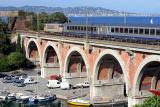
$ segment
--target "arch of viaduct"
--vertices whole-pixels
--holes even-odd
[[[160,67],[160,55],[145,52],[135,51],[131,53],[123,49],[118,49],[96,46],[92,46],[92,49],[91,49],[83,44],[79,44],[71,43],[49,40],[32,38],[24,37],[23,40],[24,51],[26,52],[26,57],[32,61],[38,62],[41,68],[41,76],[45,78],[53,74],[57,74],[61,75],[65,78],[74,83],[74,79],[82,78],[82,80],[87,80],[90,84],[90,97],[92,101],[97,102],[101,102],[106,101],[110,98],[127,99],[128,101],[128,106],[132,107],[131,106],[137,103],[141,103],[146,96],[150,96],[148,89],[160,89],[160,72],[158,68]]]

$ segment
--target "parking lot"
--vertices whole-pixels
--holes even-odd
[[[81,96],[89,97],[89,88],[80,88],[67,90],[63,90],[59,88],[52,89],[48,89],[46,85],[47,85],[47,79],[42,78],[37,74],[37,70],[32,70],[28,71],[20,71],[24,73],[25,73],[29,76],[31,76],[39,83],[35,84],[27,84],[26,86],[22,87],[18,87],[13,85],[13,83],[4,83],[2,82],[3,78],[0,78],[0,90],[3,91],[7,91],[11,93],[18,93],[31,94],[35,95],[36,94],[45,95],[52,94],[56,94],[58,98],[62,99],[66,99],[75,98]]]

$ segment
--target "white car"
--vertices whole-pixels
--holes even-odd
[[[34,84],[38,83],[38,82],[31,78],[27,78],[25,79],[24,80],[24,84]]]
[[[68,81],[62,79],[62,81],[60,85],[60,88],[64,90],[65,89],[71,89],[72,87],[71,83],[70,85]]]
[[[47,85],[48,88],[59,88],[61,83],[59,82],[61,81],[55,80],[48,80]]]
[[[89,83],[87,82],[83,82],[75,85],[77,87],[81,87],[86,88],[84,87],[89,87]]]

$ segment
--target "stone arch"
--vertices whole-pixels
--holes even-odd
[[[34,42],[35,43],[38,50],[40,61],[41,63],[41,57],[40,59],[41,56],[40,49],[36,39],[31,38],[28,42],[27,44],[26,51],[26,57],[29,58],[29,46],[31,42]]]
[[[119,55],[117,51],[109,49],[105,49],[107,50],[104,50],[100,53],[95,62],[93,70],[93,84],[97,82],[98,70],[97,66],[99,66],[101,58],[106,55],[111,55],[112,56],[117,60],[121,67],[124,77],[125,84],[126,86],[126,91],[128,95],[128,84],[129,86],[128,79],[128,71],[127,73],[128,69],[127,71],[127,66],[125,66],[125,64],[123,60],[120,55]]]
[[[46,52],[49,46],[50,47],[51,46],[54,50],[58,58],[59,62],[60,69],[60,73],[62,76],[62,61],[59,51],[59,49],[56,45],[56,44],[50,41],[48,41],[44,48],[44,49],[42,57],[42,65],[44,65],[45,64]]]
[[[149,55],[151,56],[147,56],[139,65],[137,69],[134,77],[133,86],[132,94],[135,96],[137,93],[138,91],[139,93],[139,88],[141,80],[143,73],[142,71],[144,67],[148,64],[152,62],[160,62],[160,56],[156,55]]]
[[[79,48],[81,47],[79,47],[73,46],[75,47],[71,47],[68,52],[65,59],[64,66],[64,71],[63,75],[65,76],[65,72],[66,74],[68,67],[67,69],[69,62],[69,60],[73,52],[78,52],[82,57],[86,66],[87,79],[88,78],[89,80],[88,74],[89,76],[89,65],[87,57],[85,53],[82,49]]]

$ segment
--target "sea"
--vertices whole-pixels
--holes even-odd
[[[155,17],[151,16],[105,16],[103,17],[69,17],[69,20],[73,23],[84,23],[84,25],[87,21],[88,24],[131,24],[135,25],[133,24],[146,25],[152,24],[156,25],[160,25],[160,16],[153,16]]]

